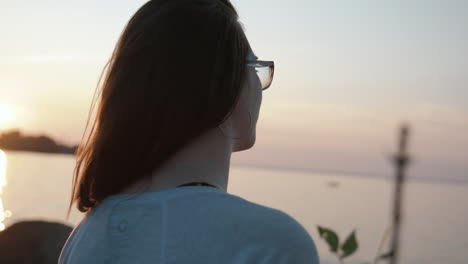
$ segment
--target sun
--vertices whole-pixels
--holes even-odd
[[[0,104],[0,124],[9,122],[10,121],[13,119],[13,112],[11,106],[4,104]]]

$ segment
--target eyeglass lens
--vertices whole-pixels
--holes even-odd
[[[255,69],[260,80],[262,87],[262,89],[264,89],[268,88],[271,84],[272,83],[273,71],[272,67],[266,66],[257,66]]]

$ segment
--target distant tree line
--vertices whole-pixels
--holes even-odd
[[[69,146],[58,144],[56,141],[49,137],[44,135],[34,136],[28,136],[22,135],[18,129],[14,129],[0,134],[0,149],[6,150],[23,151],[50,153],[75,154],[78,145],[73,146]]]

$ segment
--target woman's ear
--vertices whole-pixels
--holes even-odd
[[[232,139],[237,139],[241,138],[237,136],[236,133],[235,129],[233,125],[233,122],[230,116],[229,118],[225,120],[222,124],[218,125],[218,129],[219,129],[222,135],[228,137]]]
[[[231,118],[227,118],[229,119],[226,119],[223,123],[219,125],[219,128],[223,131],[221,132],[226,133],[226,131],[231,131],[232,129],[232,123]]]

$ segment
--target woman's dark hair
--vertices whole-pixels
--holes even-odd
[[[77,159],[73,181],[72,196],[68,210],[68,217],[73,203],[77,202],[78,211],[86,212],[108,196],[117,193],[140,180],[147,178],[174,154],[207,131],[216,127],[227,119],[237,104],[246,76],[246,61],[249,45],[235,9],[228,0],[154,0],[148,2],[138,10],[128,23],[119,40],[105,71],[98,109],[90,132],[86,140],[84,135],[76,153]],[[93,104],[85,130],[89,125]]]

